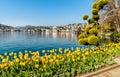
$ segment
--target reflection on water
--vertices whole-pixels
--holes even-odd
[[[42,33],[36,32],[4,32],[2,33],[1,31],[0,36],[0,53],[2,53],[6,51],[8,52],[11,51],[22,51],[27,49],[28,50],[33,50],[33,51],[45,49],[59,48],[60,47],[65,48],[70,47],[74,47],[78,46],[77,42],[76,35],[72,33],[67,33],[61,32],[63,33],[56,32],[50,33],[52,32],[40,32]]]

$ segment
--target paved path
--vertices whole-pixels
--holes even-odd
[[[116,58],[114,59],[117,64],[113,65],[109,67],[105,67],[104,69],[97,70],[99,71],[89,73],[82,76],[76,76],[79,77],[120,77],[120,58]]]
[[[115,68],[114,68],[110,70],[99,74],[92,77],[120,77],[120,66]],[[117,58],[115,59],[116,63],[120,64],[120,59]]]
[[[116,67],[118,68],[115,68],[111,70],[104,72],[94,76],[92,77],[120,77],[120,67]]]

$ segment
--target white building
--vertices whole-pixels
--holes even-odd
[[[0,29],[0,33],[1,32],[4,30]]]
[[[57,32],[57,27],[55,26],[53,27],[52,28],[52,32]]]
[[[70,32],[70,31],[67,27],[66,32]]]

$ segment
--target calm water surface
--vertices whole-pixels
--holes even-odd
[[[4,54],[2,53],[7,52],[13,51],[15,52],[27,50],[38,51],[36,50],[40,51],[44,49],[46,49],[46,50],[54,48],[57,49],[61,47],[61,48],[65,48],[78,47],[79,45],[78,46],[76,35],[72,33],[56,33],[58,32],[50,33],[43,33],[31,32],[33,33],[27,32],[6,32],[2,33],[1,31],[0,36],[0,54]]]

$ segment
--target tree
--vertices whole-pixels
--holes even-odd
[[[93,27],[93,24],[92,23],[94,23],[95,27],[96,27],[96,29],[95,28],[91,29],[91,25],[90,26],[89,25],[87,27],[85,27],[84,33],[86,33],[88,35],[84,37],[85,38],[88,37],[88,44],[94,44],[94,45],[97,45],[98,44],[99,38],[97,37],[97,34],[98,34],[98,30],[97,30],[98,29],[97,26],[99,26],[99,22],[98,21],[100,17],[99,12],[100,10],[103,9],[103,8],[105,5],[108,4],[108,0],[95,0],[95,2],[92,4],[92,10],[91,13],[92,13],[92,17],[89,18],[89,16],[85,14],[83,17],[83,20],[88,20],[88,22],[89,24],[92,24],[92,27]],[[86,44],[86,40],[80,39],[79,42],[83,44]],[[95,34],[93,36],[90,36],[90,35]],[[89,18],[89,19],[88,18]],[[95,36],[96,35],[96,36]],[[89,36],[89,37],[88,36]]]

